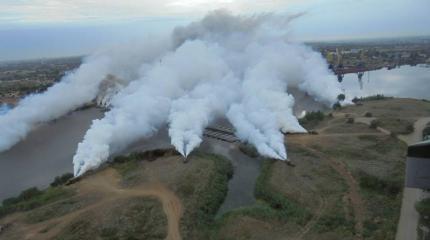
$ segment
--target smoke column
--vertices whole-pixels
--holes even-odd
[[[61,82],[52,86],[43,94],[37,94],[28,96],[19,102],[17,106],[0,117],[0,147],[0,151],[6,150],[25,137],[30,130],[40,123],[48,121],[59,117],[87,102],[91,101],[97,92],[98,84],[101,80],[103,75],[108,70],[109,60],[104,57],[97,57],[84,64],[77,70],[63,78]],[[85,88],[82,87],[84,84]]]
[[[25,138],[29,132],[40,124],[60,117],[81,106],[92,101],[97,95],[99,91],[99,86],[109,73],[118,76],[126,82],[130,82],[138,76],[138,72],[143,68],[147,62],[152,62],[167,50],[167,41],[156,39],[145,39],[146,44],[144,48],[137,44],[131,44],[132,47],[116,46],[115,48],[102,50],[84,59],[83,64],[77,69],[66,75],[59,83],[55,84],[49,88],[43,93],[30,95],[21,100],[18,105],[0,117],[0,151],[5,151],[21,140]]]
[[[184,27],[177,27],[168,38],[146,39],[139,43],[115,48],[95,54],[73,74],[67,77],[44,93],[26,98],[15,108],[0,118],[0,123],[14,126],[9,130],[0,130],[0,148],[4,150],[23,138],[28,131],[37,124],[60,116],[82,104],[98,97],[109,110],[102,119],[94,121],[80,144],[73,159],[75,177],[95,168],[107,160],[109,156],[122,150],[135,141],[152,135],[162,127],[167,126],[172,145],[185,157],[202,142],[203,130],[216,118],[226,116],[236,130],[236,135],[243,141],[254,145],[260,154],[282,160],[288,159],[282,132],[306,132],[293,114],[294,98],[287,90],[292,87],[299,89],[320,102],[331,105],[337,101],[337,97],[342,91],[340,85],[329,71],[322,56],[303,44],[292,42],[287,33],[289,23],[298,16],[286,16],[269,14],[249,16],[235,16],[225,11],[216,11],[210,13],[200,21],[194,22]],[[28,109],[38,108],[34,113],[27,113]]]
[[[7,113],[10,109],[10,107],[6,104],[1,104],[0,107],[0,115],[3,115]]]

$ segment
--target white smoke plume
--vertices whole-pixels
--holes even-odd
[[[0,151],[5,151],[21,140],[25,138],[29,132],[39,124],[58,118],[75,109],[93,100],[99,92],[100,84],[109,74],[113,74],[121,79],[125,82],[129,82],[135,79],[139,74],[139,70],[143,68],[146,63],[153,61],[168,50],[168,41],[163,41],[147,38],[144,49],[139,45],[133,44],[133,48],[122,46],[118,46],[114,48],[98,52],[89,57],[87,57],[79,68],[66,75],[60,82],[47,89],[44,93],[30,95],[21,100],[18,105],[5,114],[0,116]]]
[[[293,87],[305,92],[316,100],[331,105],[337,101],[337,97],[342,91],[339,84],[329,71],[321,55],[303,44],[291,42],[287,34],[289,22],[297,16],[285,16],[268,14],[252,16],[235,16],[223,10],[210,13],[200,21],[175,29],[170,37],[142,41],[139,45],[123,46],[99,53],[89,60],[76,71],[85,77],[71,75],[45,93],[27,98],[7,114],[0,117],[0,122],[14,126],[12,130],[0,130],[0,136],[13,137],[0,143],[5,149],[22,139],[29,130],[38,123],[55,118],[98,96],[102,105],[109,105],[109,110],[102,119],[94,121],[80,144],[73,159],[75,176],[98,166],[112,154],[119,152],[133,142],[152,135],[161,127],[167,126],[172,145],[185,157],[201,143],[204,129],[216,118],[226,116],[236,130],[236,135],[243,141],[253,144],[262,155],[287,161],[283,132],[305,132],[293,114],[294,97],[288,93],[288,88]],[[109,73],[122,81],[110,81],[100,84]],[[26,113],[27,108],[34,108],[44,106],[34,114]],[[80,91],[73,90],[74,82],[79,82]],[[57,102],[44,105],[40,101],[50,102],[55,98]],[[81,91],[88,93],[80,98]],[[59,101],[64,95],[71,96]],[[51,89],[62,88],[56,91]]]
[[[91,101],[97,93],[98,84],[107,72],[110,62],[108,58],[104,57],[95,57],[90,59],[77,70],[63,78],[61,82],[51,87],[43,94],[37,94],[28,96],[19,102],[17,106],[4,115],[0,116],[0,147],[0,151],[6,150],[25,137],[30,130],[40,123],[48,121],[59,117],[87,102]],[[85,84],[85,88],[81,87]]]
[[[0,105],[0,115],[6,114],[10,109],[10,108],[7,104],[3,103],[1,104]]]

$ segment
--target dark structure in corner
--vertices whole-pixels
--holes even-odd
[[[430,140],[429,140],[408,146],[408,150],[406,166],[406,187],[423,189],[426,190],[430,190]]]

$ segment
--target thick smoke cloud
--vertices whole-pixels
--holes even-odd
[[[44,122],[57,118],[87,102],[91,101],[97,93],[98,85],[102,79],[102,76],[108,72],[108,67],[110,63],[109,59],[105,57],[92,57],[77,70],[63,78],[61,82],[52,86],[43,94],[37,94],[29,96],[20,101],[18,105],[0,118],[0,151],[3,151],[8,149],[26,136],[28,132],[38,124]],[[82,87],[84,84],[85,88]]]
[[[292,87],[299,89],[318,101],[331,105],[342,91],[338,82],[328,71],[326,63],[320,55],[305,45],[289,41],[287,33],[288,25],[296,16],[263,15],[253,16],[235,16],[223,11],[216,11],[209,14],[200,21],[176,28],[168,38],[146,39],[139,44],[118,47],[98,53],[87,60],[80,68],[44,93],[26,98],[15,108],[0,118],[0,122],[14,127],[8,130],[0,130],[0,149],[6,149],[24,137],[28,131],[39,123],[56,118],[77,107],[96,98],[101,105],[108,106],[109,110],[102,119],[94,121],[79,146],[73,159],[75,175],[80,175],[106,161],[109,156],[122,150],[136,140],[150,136],[162,127],[167,126],[172,145],[185,157],[201,143],[204,129],[216,118],[226,116],[236,130],[236,135],[243,141],[253,144],[262,155],[287,161],[283,132],[305,132],[293,114],[294,98],[287,90]]]
[[[0,115],[6,114],[10,109],[10,107],[6,104],[2,103],[4,104],[0,104]]]

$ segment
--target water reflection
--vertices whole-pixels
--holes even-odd
[[[423,66],[402,66],[402,67],[390,70],[384,69],[362,73],[345,74],[341,84],[348,99],[351,99],[355,97],[362,97],[380,94],[388,96],[422,99],[430,99],[430,68]]]

